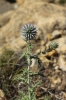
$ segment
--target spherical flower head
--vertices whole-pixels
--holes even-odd
[[[58,47],[58,44],[55,42],[53,42],[49,45],[50,49],[54,49]]]
[[[32,40],[35,38],[37,31],[36,32],[36,27],[32,24],[27,24],[23,26],[21,32],[22,38],[27,41]]]

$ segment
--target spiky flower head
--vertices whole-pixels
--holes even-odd
[[[59,45],[55,42],[52,42],[49,46],[50,49],[56,49],[58,46]]]
[[[27,41],[32,40],[35,38],[37,32],[36,27],[32,24],[27,24],[23,26],[21,32],[22,38]]]

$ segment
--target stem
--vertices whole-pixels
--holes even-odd
[[[30,86],[30,52],[29,43],[28,41],[27,47],[27,51],[28,55],[27,59],[28,63],[28,90],[29,100],[31,100],[30,88],[29,84]]]

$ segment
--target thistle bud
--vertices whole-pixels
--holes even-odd
[[[49,46],[50,49],[56,49],[58,46],[59,45],[55,42],[52,42]]]
[[[36,27],[32,24],[27,24],[23,26],[21,32],[22,38],[27,41],[32,40],[35,38],[37,31],[36,32]]]

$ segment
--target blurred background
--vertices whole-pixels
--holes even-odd
[[[48,41],[52,39],[50,38],[54,38],[53,36],[58,33],[60,34],[61,33],[65,34],[66,32],[66,0],[36,0],[38,1],[34,0],[0,0],[0,53],[4,47],[12,49],[16,51],[25,47],[26,44],[25,41],[23,41],[21,37],[20,32],[22,26],[27,23],[31,23],[35,24],[35,27],[36,25],[38,31],[36,39],[36,41],[40,41],[39,42],[39,43],[37,42],[37,45],[41,46],[42,49],[42,46],[45,42],[48,37]]]

